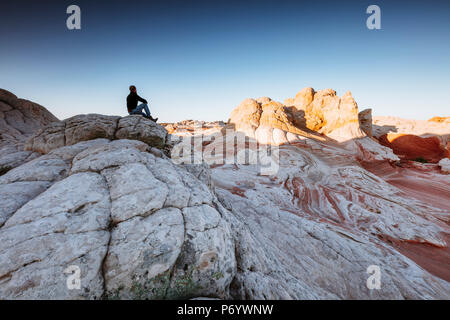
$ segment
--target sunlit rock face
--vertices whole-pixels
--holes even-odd
[[[309,137],[316,136],[316,139],[323,139],[322,134],[338,142],[343,142],[367,136],[360,128],[358,116],[358,107],[350,92],[345,93],[342,97],[338,97],[333,89],[327,89],[316,92],[311,88],[304,88],[295,97],[286,99],[284,104],[266,98],[262,100],[246,99],[231,112],[229,123],[235,126],[236,130],[240,131],[262,143],[275,144],[281,144],[289,142],[288,133]]]
[[[293,105],[299,110],[304,110],[304,116],[306,120],[306,126],[310,129],[326,135],[338,141],[342,141],[365,136],[361,131],[358,124],[358,107],[349,90],[342,97],[338,97],[335,91],[331,89],[320,90],[316,92],[313,88],[305,88],[298,93],[293,101]]]
[[[350,92],[348,90],[341,98],[337,96],[335,91],[331,89],[324,89],[326,90],[321,90],[314,94],[314,98],[311,103],[307,105],[305,111],[306,123],[309,129],[328,135],[333,135],[342,139],[344,134],[349,130],[349,138],[360,137],[364,136],[364,134],[356,131],[359,129],[358,122],[358,107]],[[339,133],[334,132],[339,129]]]
[[[261,98],[259,99],[246,99],[237,107],[232,111],[228,123],[237,131],[242,132],[249,137],[255,139],[260,143],[278,145],[288,143],[289,139],[289,135],[295,137],[299,134],[303,136],[311,137],[315,135],[317,139],[324,140],[320,135],[309,132],[307,128],[302,128],[296,125],[295,113],[282,104],[267,98]]]
[[[253,99],[246,99],[236,108],[231,112],[230,118],[228,122],[235,125],[235,130],[240,131],[244,133],[248,136],[254,138],[255,136],[255,131],[259,126],[262,112],[262,108],[260,103]]]
[[[298,93],[297,93],[294,99],[294,106],[295,106],[300,110],[305,110],[307,106],[311,104],[313,102],[315,93],[314,89],[310,87],[308,87],[303,89]]]
[[[379,140],[381,144],[390,148],[393,149],[394,153],[398,155],[403,159],[412,160],[418,160],[422,159],[423,161],[436,163],[447,156],[448,151],[441,145],[441,141],[437,136],[425,137],[423,138],[417,135],[389,133],[380,137]]]
[[[450,157],[450,123],[447,117],[436,117],[427,121],[421,120],[412,120],[393,117],[375,117],[373,123],[373,128],[374,136],[384,145],[391,148],[400,158],[408,160],[416,160],[424,162],[438,163],[442,159]]]
[[[428,120],[430,122],[435,122],[439,123],[450,124],[450,117],[434,117]]]

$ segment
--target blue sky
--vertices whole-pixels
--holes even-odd
[[[149,100],[151,112],[163,122],[179,121],[184,119],[227,120],[232,109],[247,97],[267,96],[280,101],[293,96],[304,87],[310,86],[316,89],[334,88],[340,96],[350,89],[361,110],[370,107],[376,115],[389,115],[407,118],[426,119],[436,115],[450,117],[450,1],[316,1],[312,2],[290,1],[159,1],[16,1],[6,4],[2,0],[0,26],[0,87],[45,106],[60,119],[82,113],[126,114],[125,98],[130,84],[137,85],[139,94]],[[79,5],[82,13],[81,30],[70,31],[66,27],[66,8],[71,4]],[[366,25],[366,9],[372,3],[381,7],[381,30],[367,30]]]

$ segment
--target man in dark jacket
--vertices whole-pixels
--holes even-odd
[[[136,87],[132,85],[132,86],[129,87],[130,93],[127,97],[127,106],[128,112],[130,115],[135,114],[141,115],[155,122],[159,119],[158,118],[154,119],[151,115],[147,104],[147,100],[144,99],[137,95],[137,91]],[[138,101],[143,103],[139,105],[138,106]],[[144,114],[142,111],[143,109],[145,112]]]

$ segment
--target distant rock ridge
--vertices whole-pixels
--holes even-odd
[[[428,120],[428,121],[432,122],[445,123],[450,124],[450,117],[441,117],[437,116],[435,117],[434,117]]]

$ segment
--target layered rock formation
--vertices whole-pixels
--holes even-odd
[[[377,117],[372,121],[372,110],[368,109],[358,112],[358,106],[350,92],[346,92],[342,97],[338,97],[333,89],[328,89],[316,91],[309,87],[298,92],[295,98],[289,98],[285,100],[284,105],[267,97],[256,99],[246,99],[232,111],[229,122],[235,129],[263,144],[281,145],[294,142],[305,137],[323,141],[324,135],[331,140],[352,145],[356,148],[363,146],[362,154],[371,149],[381,149],[375,153],[382,154],[387,153],[367,139],[365,143],[358,143],[362,138],[374,136],[382,145],[390,148],[400,159],[411,160],[417,160],[436,163],[442,159],[450,156],[450,139],[448,118],[442,117],[436,117],[428,121],[408,120],[390,117]],[[399,160],[394,157],[388,156],[392,160]],[[378,158],[369,156],[369,160]]]
[[[374,136],[384,145],[392,149],[401,158],[407,160],[416,160],[425,162],[438,163],[441,159],[450,157],[450,124],[446,118],[440,117],[433,118],[428,121],[420,120],[410,120],[393,117],[375,117],[373,123],[373,128]]]
[[[450,287],[446,281],[441,282],[438,278],[450,280],[449,273],[440,267],[448,253],[448,212],[445,208],[445,201],[450,195],[447,181],[437,173],[428,173],[428,178],[435,181],[436,187],[440,186],[440,192],[431,202],[429,195],[391,184],[369,171],[374,169],[360,165],[360,152],[307,138],[299,142],[279,146],[279,169],[275,175],[262,176],[258,165],[226,164],[212,167],[212,177],[220,200],[238,221],[234,224],[243,228],[242,234],[237,234],[238,270],[234,284],[238,298],[352,298],[431,298],[438,291],[448,297]],[[383,267],[383,275],[389,278],[381,291],[371,291],[364,286],[365,268],[372,264]],[[409,243],[416,243],[428,249],[429,255],[411,256],[416,262],[409,260],[410,255],[393,247],[393,242],[405,246]],[[397,167],[382,158],[365,163],[379,163],[391,168]],[[367,137],[358,142],[366,149],[368,141],[377,144]],[[427,270],[436,275],[430,283]],[[415,181],[411,173],[403,172],[411,181]],[[232,153],[226,148],[225,154]],[[234,145],[227,145],[231,150]]]
[[[246,100],[231,113],[230,123],[191,121],[165,125],[172,135],[161,126],[139,116],[116,117],[99,115],[81,115],[40,127],[26,142],[26,149],[36,157],[0,175],[0,289],[0,299],[46,298],[51,299],[138,299],[207,297],[229,299],[450,299],[448,203],[450,197],[446,158],[439,165],[400,161],[390,148],[380,145],[370,132],[377,138],[393,129],[388,125],[370,125],[370,111],[359,112],[350,93],[340,98],[331,90],[315,91],[308,87],[283,104],[266,97]],[[250,145],[268,145],[277,163],[277,171],[261,174],[263,164],[251,161]],[[188,141],[187,159],[200,159],[200,164],[178,164],[168,157],[170,149]],[[381,272],[381,289],[368,289],[368,266],[378,266]],[[67,286],[68,276],[79,271],[81,288],[70,290]],[[205,151],[225,160],[210,167],[203,156]],[[432,126],[442,126],[444,122],[430,122]],[[240,155],[246,155],[244,163],[237,161]],[[247,135],[242,143],[237,141],[242,134]],[[442,128],[442,134],[448,134],[448,127]]]
[[[334,90],[328,89],[316,92],[311,88],[305,88],[298,93],[294,99],[286,99],[284,105],[269,98],[247,99],[231,112],[229,123],[234,125],[237,130],[243,132],[250,137],[254,138],[262,143],[273,144],[280,144],[287,143],[296,139],[296,135],[311,137],[322,140],[321,133],[337,141],[342,142],[366,136],[359,126],[358,107],[350,92],[345,93],[340,99]]]
[[[394,153],[398,155],[403,159],[437,163],[448,154],[447,150],[441,145],[441,140],[436,136],[425,137],[423,138],[419,136],[408,134],[388,133],[378,138],[381,144],[392,149]]]
[[[335,91],[331,89],[320,90],[316,92],[313,88],[303,88],[292,101],[293,105],[298,111],[297,116],[300,116],[302,110],[306,121],[306,126],[310,129],[326,135],[338,141],[344,141],[356,138],[364,137],[365,135],[361,130],[358,123],[358,107],[350,91],[346,92],[342,97],[338,97]]]
[[[261,166],[250,163],[234,163],[233,159],[244,145],[235,142],[233,136],[218,140],[226,126],[218,128],[215,138],[210,126],[196,129],[191,136],[197,137],[203,134],[201,145],[223,152],[226,161],[212,167],[212,176],[218,198],[232,214],[232,223],[236,241],[237,273],[231,287],[234,298],[285,298],[289,299],[316,298],[393,298],[397,299],[446,297],[450,295],[449,253],[448,202],[450,189],[447,177],[436,166],[400,162],[397,155],[368,136],[378,135],[380,128],[372,125],[371,109],[358,113],[348,93],[340,100],[333,91],[328,90],[316,95],[313,89],[304,89],[293,99],[286,100],[284,106],[267,98],[244,100],[231,114],[229,121],[236,130],[245,133],[251,141],[278,146],[279,168],[275,174],[261,175]],[[371,264],[380,266],[386,278],[382,290],[368,290],[364,283],[367,278],[366,269]],[[341,103],[348,106],[348,120],[330,117],[335,129],[327,129],[323,120],[327,114],[338,114]],[[308,130],[304,121],[313,129],[328,133],[328,138],[338,131],[345,139],[328,139]],[[316,106],[330,106],[334,103],[335,109],[313,111],[312,103],[316,97]],[[258,135],[261,127],[269,134]],[[204,148],[193,148],[200,154]],[[448,126],[441,131],[449,133]],[[303,122],[295,116],[306,118]],[[335,144],[336,140],[346,143]]]
[[[278,145],[286,143],[297,139],[297,135],[312,137],[320,140],[324,140],[320,135],[316,135],[305,128],[302,128],[296,125],[296,119],[291,111],[286,107],[280,103],[267,98],[265,99],[246,99],[237,107],[232,111],[228,123],[237,131],[242,132],[248,136],[257,140],[262,143]]]

